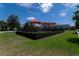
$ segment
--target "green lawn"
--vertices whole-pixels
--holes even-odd
[[[68,41],[68,39],[71,39],[72,41],[72,38],[79,38],[75,33],[74,35],[74,31],[65,31],[64,33],[53,35],[42,39],[36,40],[32,40],[28,38],[18,35],[17,35],[14,33],[0,33],[0,55],[60,55],[58,56],[63,55],[79,55],[79,44],[77,43],[73,43]]]

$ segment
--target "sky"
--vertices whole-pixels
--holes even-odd
[[[29,20],[36,19],[43,22],[56,22],[58,24],[70,24],[72,27],[74,25],[74,21],[72,19],[73,14],[74,16],[74,12],[76,8],[75,6],[79,4],[75,3],[75,4],[72,3],[0,3],[0,20],[5,20],[6,21],[11,14],[13,14],[17,16],[18,16],[20,23],[23,24]]]

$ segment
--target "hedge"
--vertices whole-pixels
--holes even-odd
[[[38,39],[52,35],[64,32],[65,31],[54,31],[42,32],[29,32],[21,31],[17,31],[16,34],[22,35],[32,39]]]

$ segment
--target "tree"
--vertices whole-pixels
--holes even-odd
[[[0,30],[7,30],[7,22],[6,22],[2,20],[0,20]]]
[[[79,5],[77,6],[76,7],[76,11],[74,13],[73,19],[75,22],[75,28],[78,29],[79,29]]]
[[[31,31],[32,30],[32,26],[31,22],[26,22],[24,25],[24,30],[27,31]]]
[[[14,15],[10,15],[7,20],[8,24],[8,27],[11,28],[9,29],[14,31],[15,29],[19,30],[20,29],[20,25],[19,21],[18,16]]]

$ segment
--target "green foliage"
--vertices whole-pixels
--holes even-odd
[[[20,24],[19,21],[18,16],[14,15],[10,15],[7,20],[9,28],[11,28],[9,29],[14,31],[14,28],[19,29],[20,28]]]
[[[1,29],[0,30],[7,30],[7,22],[6,22],[2,20],[0,20],[0,25]]]
[[[31,31],[32,27],[32,24],[30,22],[26,22],[24,25],[24,30],[29,31]]]
[[[79,28],[79,7],[77,5],[77,9],[74,13],[74,15],[72,19],[75,21],[75,26],[78,30]]]

